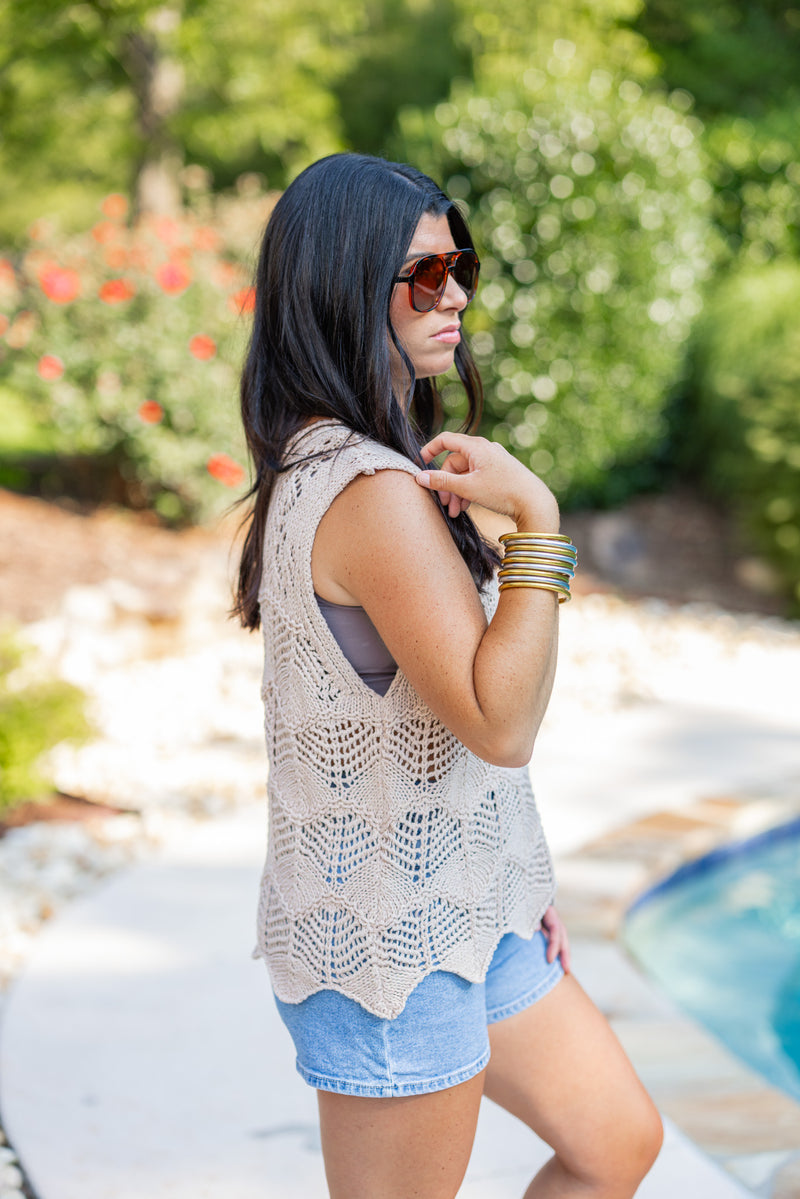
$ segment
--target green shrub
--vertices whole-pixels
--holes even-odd
[[[457,84],[449,102],[438,106],[433,117],[410,111],[402,115],[402,153],[430,171],[464,206],[475,233],[482,264],[480,289],[469,322],[475,355],[487,370],[486,434],[507,444],[553,487],[563,503],[616,502],[650,481],[649,463],[665,434],[664,402],[681,369],[691,325],[701,308],[701,289],[715,256],[706,213],[711,195],[698,138],[703,128],[691,114],[688,94],[650,94],[608,61],[565,38],[557,38],[531,56],[540,66],[509,72],[503,82],[489,80],[483,93]]]
[[[41,756],[60,741],[85,739],[91,731],[85,713],[85,696],[78,688],[62,681],[41,681],[25,677],[26,654],[12,635],[6,632],[0,635],[0,811],[19,801],[40,798],[52,789],[52,783],[42,771]]]
[[[41,221],[33,226],[30,241],[16,261],[0,259],[0,384],[22,397],[40,424],[55,431],[62,454],[108,456],[119,462],[133,504],[152,506],[169,520],[199,519],[219,509],[244,480],[244,448],[237,403],[237,379],[252,299],[246,270],[216,229],[187,212],[180,219],[148,218],[129,228],[124,222],[125,200],[111,195],[104,203],[105,217],[85,234],[66,240],[53,235]]]
[[[734,256],[741,254],[750,265],[759,265],[775,258],[800,256],[800,164],[797,160],[796,134],[797,124],[797,107],[792,103],[786,110],[773,111],[755,123],[740,117],[719,118],[706,129],[705,145],[711,159],[710,177],[715,186],[713,215]]]
[[[718,286],[696,330],[696,396],[684,437],[691,448],[691,459],[713,490],[737,513],[746,533],[776,568],[800,611],[800,326],[796,317],[800,307],[800,263],[785,260],[733,273]]]

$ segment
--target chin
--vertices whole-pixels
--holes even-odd
[[[418,378],[435,377],[446,373],[453,368],[454,362],[454,354],[452,351],[445,354],[439,354],[432,356],[425,362],[415,366],[415,373]]]

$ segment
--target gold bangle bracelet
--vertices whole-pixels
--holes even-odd
[[[499,585],[503,585],[507,583],[536,583],[540,582],[559,587],[566,591],[570,591],[569,581],[546,575],[526,575],[513,573],[499,579]]]
[[[499,573],[510,572],[557,574],[570,578],[574,576],[574,569],[570,566],[533,561],[523,562],[504,562],[499,567]]]
[[[516,581],[520,582],[531,581],[546,581],[561,586],[566,590],[570,590],[570,578],[562,575],[558,575],[548,572],[524,571],[510,571],[498,576],[498,582],[501,584],[508,581]]]
[[[541,583],[521,583],[513,582],[500,585],[500,591],[515,589],[531,589],[549,591],[557,595],[559,603],[569,602],[571,598],[571,594],[562,588]]]
[[[569,536],[562,534],[558,534],[534,532],[522,532],[518,531],[513,533],[507,533],[500,535],[499,540],[504,545],[509,542],[531,539],[539,539],[547,541],[554,541],[572,544],[572,540]]]
[[[554,554],[572,558],[577,558],[577,551],[574,546],[561,543],[538,543],[527,541],[510,543],[504,547],[505,554],[526,553]]]
[[[504,556],[498,572],[499,591],[525,588],[549,591],[557,595],[560,604],[571,600],[570,583],[577,565],[577,549],[569,536],[562,534],[518,531],[501,535],[499,540],[504,550]]]
[[[566,591],[570,591],[570,579],[566,579],[560,574],[537,574],[532,571],[510,571],[506,574],[501,574],[498,579],[498,584],[511,583],[551,583]]]
[[[532,555],[508,555],[502,560],[501,569],[509,567],[527,567],[534,566],[566,572],[571,575],[575,574],[576,563],[571,560],[552,557],[545,558]]]
[[[530,557],[558,561],[569,562],[574,564],[577,560],[577,555],[574,553],[560,552],[527,547],[525,548],[512,548],[505,551],[504,560],[508,560],[514,558],[526,558]]]
[[[575,546],[564,543],[552,543],[537,541],[526,540],[509,543],[502,547],[505,554],[530,552],[537,553],[548,553],[561,554],[571,557],[577,557],[577,551]]]
[[[504,547],[504,551],[506,555],[525,553],[555,555],[577,561],[577,552],[574,546],[568,546],[562,543],[554,544],[526,542],[513,543]]]

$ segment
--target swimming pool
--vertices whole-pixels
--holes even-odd
[[[686,866],[640,899],[630,910],[624,932],[626,946],[641,966],[682,1008],[706,1026],[754,1069],[800,1100],[800,819],[748,841],[728,846]]]

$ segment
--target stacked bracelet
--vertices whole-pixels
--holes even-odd
[[[500,591],[515,588],[533,588],[551,591],[557,594],[559,602],[567,602],[571,598],[570,582],[574,574],[577,561],[577,552],[571,538],[562,534],[532,533],[517,532],[501,535],[500,540],[504,548],[504,558],[498,575]]]

